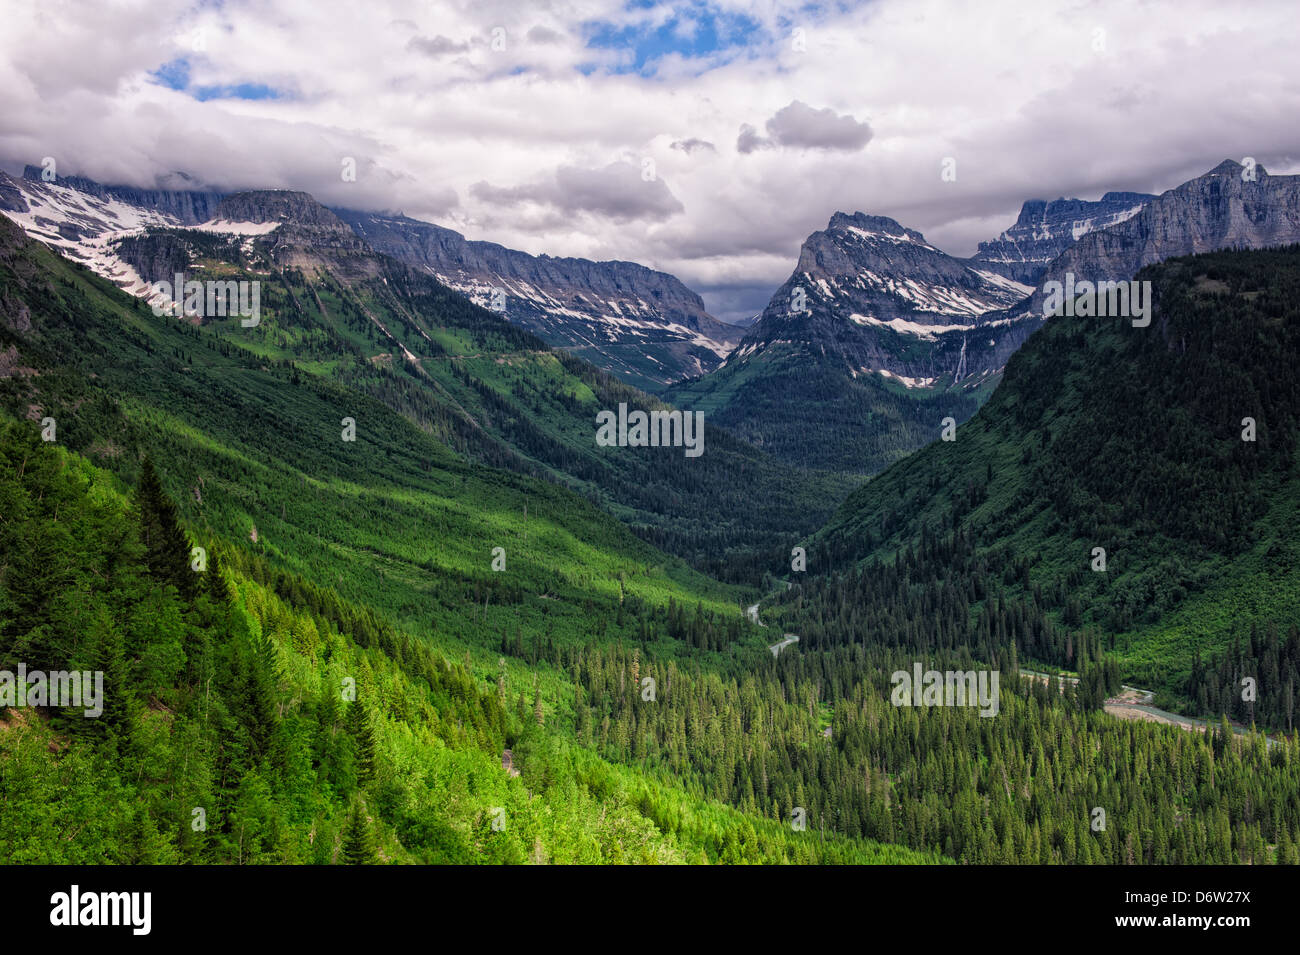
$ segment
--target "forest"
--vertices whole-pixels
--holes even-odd
[[[588,411],[639,393],[536,343],[427,279],[388,270],[386,291],[365,268],[280,272],[265,294],[265,326],[241,341],[236,322],[192,324],[165,318],[0,223],[0,668],[102,671],[106,706],[98,719],[67,706],[0,710],[0,861],[160,863],[771,863],[1294,864],[1300,861],[1300,745],[1293,726],[1300,639],[1296,626],[1296,381],[1300,249],[1207,255],[1153,268],[1158,313],[1145,338],[1120,325],[1047,323],[1013,359],[996,393],[950,442],[936,442],[856,490],[820,531],[794,494],[771,506],[742,507],[795,476],[720,429],[705,442],[715,471],[667,474],[646,459],[596,458]],[[997,717],[964,708],[891,706],[890,673],[916,665],[1001,674]],[[1148,680],[1161,704],[1212,717],[1207,733],[1113,718],[1102,705],[1126,680]],[[396,363],[367,313],[430,335],[418,367],[448,366],[434,375]],[[203,245],[215,270],[275,264],[227,261],[235,249]],[[169,244],[151,239],[138,261],[172,262]],[[807,571],[789,570],[802,521]],[[800,639],[776,657],[767,648],[781,632]],[[1256,419],[1257,441],[1239,438],[1245,416]],[[1238,690],[1246,676],[1260,689],[1249,701]],[[763,626],[743,612],[761,598]],[[1109,569],[1089,566],[1102,545]]]
[[[1058,624],[1097,632],[1131,679],[1183,695],[1196,655],[1217,657],[1252,628],[1286,633],[1300,612],[1298,520],[1300,516],[1300,381],[1293,372],[1300,358],[1300,250],[1293,248],[1217,253],[1169,261],[1141,272],[1154,286],[1158,312],[1150,328],[1139,329],[1122,319],[1050,319],[1009,361],[1003,381],[986,405],[948,441],[937,441],[854,492],[809,543],[809,571],[824,572],[902,555],[934,566],[923,573],[938,578],[951,566],[968,589],[997,578],[1023,603],[1041,608]],[[1061,663],[1057,655],[1034,653],[1039,660]]]

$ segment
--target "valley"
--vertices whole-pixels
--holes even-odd
[[[924,947],[998,932],[1140,949],[1197,938],[1240,948],[1294,929],[1287,872],[1300,867],[1300,173],[1296,10],[1280,0],[1254,0],[1245,13],[1207,0],[1009,2],[610,0],[559,3],[15,0],[0,30],[0,838],[9,939],[104,944],[374,946],[376,934],[443,935],[456,924],[553,925],[556,894],[601,901],[575,923],[617,939],[672,934],[672,903],[645,915],[635,867],[691,867],[693,907],[734,866],[801,929],[826,909]],[[703,919],[733,949],[781,917],[770,903],[763,916]],[[814,893],[790,893],[789,867],[832,867]]]
[[[707,377],[671,386],[662,400],[550,345],[428,274],[378,250],[310,194],[274,190],[224,194],[191,226],[114,206],[80,238],[23,215],[0,221],[0,667],[79,664],[105,675],[103,723],[56,706],[0,716],[1,795],[18,810],[0,818],[10,860],[81,863],[1300,863],[1296,631],[1300,246],[1173,255],[1132,275],[1154,288],[1152,319],[989,317],[1027,308],[1026,287],[938,252],[917,233],[873,217],[837,217],[808,253],[808,314],[776,307],[749,334],[778,325],[812,343],[828,314],[847,318],[837,357],[877,407],[866,420],[929,422],[909,439],[888,427],[866,429],[794,338],[768,341],[709,374],[756,382],[783,360],[827,405],[768,394],[788,439],[732,417]],[[915,667],[1004,675],[995,717],[962,707],[892,706],[889,674]],[[257,320],[156,308],[153,282],[258,282]],[[894,279],[821,285],[813,273],[846,248],[935,276],[924,291]],[[635,412],[663,425],[705,412],[692,444],[598,439]],[[851,468],[833,428],[856,426],[869,467]],[[1159,197],[1130,215],[1102,208],[1098,229],[1135,229]],[[988,329],[1003,356],[967,347],[967,335]],[[1038,665],[1073,674],[1058,693]],[[944,373],[934,357],[956,347],[958,364]],[[59,846],[56,832],[79,825],[86,835]],[[1092,827],[1092,808],[1106,809],[1109,829]]]

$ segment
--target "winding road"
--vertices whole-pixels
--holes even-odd
[[[1121,695],[1106,700],[1104,706],[1106,712],[1120,719],[1137,719],[1180,726],[1189,730],[1206,731],[1211,724],[1208,720],[1176,714],[1153,706],[1154,691],[1123,684]],[[775,659],[785,647],[798,642],[800,638],[796,634],[785,633],[783,640],[768,647]],[[749,620],[757,626],[765,627],[759,617],[759,601],[748,607],[746,611]],[[1023,677],[1043,680],[1052,679],[1052,675],[1022,668],[1019,672]],[[1250,733],[1249,728],[1233,723],[1232,728],[1236,735],[1244,736]],[[1066,683],[1077,684],[1079,679],[1065,676]],[[1269,746],[1277,745],[1278,741],[1270,737],[1266,737]]]
[[[775,644],[768,646],[774,657],[779,657],[780,652],[786,647],[798,642],[800,638],[796,634],[784,633],[783,640]],[[756,603],[747,608],[747,614],[751,622],[761,627],[766,627],[759,618],[758,611],[759,604]]]
[[[1103,707],[1106,712],[1120,719],[1136,719],[1178,726],[1188,730],[1206,731],[1213,724],[1208,720],[1173,713],[1153,706],[1154,692],[1123,684],[1121,695],[1106,700]],[[1051,675],[1021,668],[1019,672],[1024,677],[1043,680],[1054,679]],[[1241,736],[1249,735],[1249,728],[1230,722],[1234,734]],[[1076,686],[1079,679],[1072,677],[1065,677],[1066,682]],[[1278,741],[1270,737],[1265,737],[1269,746],[1277,745]]]

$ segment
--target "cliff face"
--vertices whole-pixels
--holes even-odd
[[[1043,282],[1064,280],[1067,273],[1085,281],[1119,281],[1131,279],[1142,267],[1173,257],[1231,248],[1262,248],[1300,242],[1300,176],[1270,176],[1262,166],[1256,166],[1250,179],[1242,165],[1228,159],[1210,171],[1156,197],[1131,218],[1103,230],[1085,235],[1050,264],[1043,274],[1029,308],[1041,316]]]
[[[58,176],[55,183],[101,199],[116,199],[131,206],[152,211],[173,219],[179,224],[192,225],[211,220],[223,196],[220,192],[187,188],[194,181],[184,174],[178,173],[168,177],[156,189],[144,189],[128,186],[104,185],[81,176]],[[42,184],[42,168],[29,165],[24,168],[23,180]]]
[[[506,318],[533,330],[550,344],[569,350],[637,385],[654,391],[673,381],[713,369],[739,340],[742,330],[711,318],[701,298],[672,275],[629,262],[532,255],[488,242],[468,240],[456,231],[405,217],[343,210],[334,211],[374,248],[404,262],[426,270],[486,307],[503,308]]]
[[[774,296],[729,362],[758,360],[771,347],[806,350],[812,363],[831,363],[850,376],[874,373],[927,384],[956,369],[946,367],[949,344],[984,324],[983,316],[1023,300],[1033,289],[990,271],[976,269],[928,244],[920,233],[883,216],[835,213],[826,229],[813,234],[805,241],[794,273]]]
[[[1048,264],[1085,235],[1117,224],[1137,214],[1155,196],[1130,192],[1108,192],[1098,202],[1063,198],[1048,202],[1037,199],[1025,202],[1015,224],[995,240],[980,243],[978,252],[967,261],[974,267],[992,271],[1024,284],[1035,284]]]
[[[141,294],[145,284],[133,267],[119,257],[113,245],[124,236],[137,234],[146,229],[185,227],[179,213],[193,217],[217,207],[212,196],[197,192],[170,199],[160,191],[136,190],[124,187],[105,187],[80,177],[61,177],[52,183],[43,181],[40,168],[28,166],[25,178],[15,179],[0,172],[0,209],[31,238],[41,241],[134,294]],[[132,198],[146,204],[133,205]]]
[[[236,193],[224,198],[216,211],[217,225],[228,223],[235,228],[246,228],[250,231],[260,225],[268,232],[274,232],[273,240],[266,250],[277,266],[310,270],[326,268],[347,281],[357,281],[381,275],[384,263],[371,246],[336,215],[308,193],[283,190],[258,190]]]
[[[350,231],[345,223],[308,193],[284,190],[255,190],[235,193],[224,197],[215,210],[214,219],[232,222],[290,224],[306,228],[330,231]]]

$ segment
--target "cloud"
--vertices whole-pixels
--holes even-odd
[[[749,124],[742,124],[739,133],[736,144],[737,151],[743,154],[749,154],[760,148],[766,148],[772,145],[770,141],[759,136],[757,129]]]
[[[855,151],[862,148],[872,139],[872,130],[866,122],[859,122],[850,115],[840,115],[830,108],[815,109],[800,101],[796,100],[779,111],[765,124],[769,135],[782,146]]]
[[[690,154],[698,150],[707,150],[712,152],[716,152],[716,148],[713,143],[702,139],[692,137],[684,140],[675,140],[670,144],[670,148]]]
[[[746,154],[761,148],[784,147],[811,149],[856,151],[865,147],[873,136],[869,123],[857,121],[852,115],[841,115],[829,108],[816,109],[796,99],[775,113],[766,123],[767,138],[761,137],[752,125],[742,124],[737,141],[737,151]]]
[[[526,34],[526,38],[529,43],[542,45],[551,44],[558,44],[564,42],[565,37],[561,33],[541,25],[538,25],[531,28]]]
[[[498,187],[482,181],[472,185],[470,192],[473,197],[496,206],[513,206],[519,203],[536,203],[562,213],[586,213],[618,223],[625,223],[636,220],[662,221],[684,209],[662,180],[644,177],[642,168],[621,160],[600,168],[560,167],[553,176],[524,185],[509,187]]]
[[[1300,153],[1300,66],[1294,56],[1300,25],[1286,0],[1258,0],[1248,21],[1217,0],[1049,0],[1007,11],[943,0],[810,4],[802,0],[703,0],[693,5],[597,0],[545,4],[525,14],[517,0],[385,0],[380,4],[323,5],[317,0],[227,0],[166,8],[133,0],[102,0],[66,17],[46,4],[9,4],[0,41],[0,161],[11,169],[52,155],[60,171],[142,186],[178,169],[220,188],[284,187],[307,190],[329,205],[395,210],[528,252],[636,261],[675,273],[721,311],[749,312],[789,276],[803,240],[840,209],[892,216],[952,254],[966,255],[1010,225],[1026,198],[1098,197],[1107,190],[1163,191],[1230,158],[1254,157],[1272,171],[1293,168]],[[344,157],[357,161],[356,182],[339,178]],[[956,180],[941,179],[942,158],[956,158]],[[657,176],[640,178],[647,159]]]
[[[454,53],[466,52],[469,48],[469,44],[465,42],[456,42],[445,36],[438,35],[431,38],[422,36],[412,37],[407,44],[407,48],[427,56],[441,56]]]

